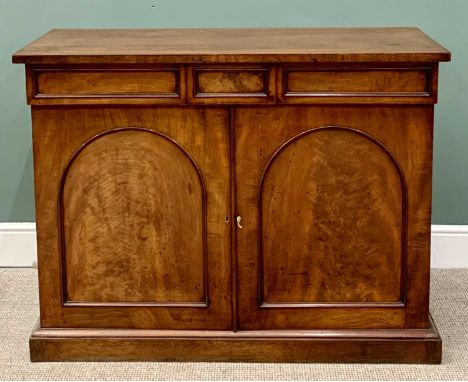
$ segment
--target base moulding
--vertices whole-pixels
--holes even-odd
[[[111,329],[71,329],[37,328],[30,338],[31,360],[36,362],[43,361],[189,361],[260,362],[350,362],[373,363],[419,363],[436,364],[441,362],[442,341],[431,318],[431,326],[426,329],[351,329],[291,331],[284,330],[232,331]]]

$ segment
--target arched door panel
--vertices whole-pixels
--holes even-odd
[[[405,223],[406,205],[406,192],[402,173],[388,151],[377,141],[368,135],[353,129],[334,127],[315,128],[298,134],[281,146],[270,159],[260,181],[259,192],[259,221],[260,293],[262,305],[336,303],[402,302],[402,265],[406,248],[402,229]]]
[[[144,129],[129,128],[113,130],[97,136],[83,146],[73,157],[64,176],[61,198],[62,255],[64,259],[66,284],[65,289],[66,302],[132,303],[139,302],[166,304],[179,303],[197,303],[206,304],[206,194],[202,176],[194,161],[184,149],[165,135]]]

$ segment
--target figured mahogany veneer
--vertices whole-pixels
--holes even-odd
[[[206,220],[206,191],[201,172],[189,154],[179,145],[166,135],[147,129],[128,128],[109,131],[99,134],[88,141],[71,158],[62,177],[60,201],[62,246],[65,280],[64,291],[65,303],[93,302],[117,304],[146,303],[186,305],[199,304],[207,307]],[[109,232],[119,238],[120,246],[110,245],[107,238]],[[156,247],[165,250],[170,256],[154,257]],[[121,223],[127,221],[129,209],[135,215],[128,226]],[[95,214],[94,204],[99,198],[101,211]],[[167,189],[173,190],[173,199],[166,198]],[[178,237],[182,233],[187,240],[180,241]],[[161,227],[165,227],[165,235],[160,235]],[[109,269],[115,276],[109,279]],[[89,168],[96,169],[89,174]],[[190,262],[185,258],[190,254]],[[129,268],[135,272],[129,273]]]
[[[320,67],[284,67],[280,74],[281,98],[284,103],[314,103],[345,102],[350,99],[364,103],[386,103],[391,99],[390,103],[433,103],[436,96],[437,78],[437,67],[433,66],[421,67],[407,67],[403,66],[395,67],[365,67],[351,65],[347,67],[324,66]]]
[[[363,62],[433,62],[448,61],[451,53],[416,27],[388,27],[378,28],[363,28],[267,28],[219,29],[215,28],[195,29],[54,29],[14,54],[13,59],[14,63],[55,64],[120,64],[175,63],[268,63]]]
[[[53,30],[15,54],[12,61],[26,64],[27,99],[32,109],[41,322],[29,340],[32,361],[147,360],[322,362],[375,362],[438,363],[441,359],[441,339],[429,316],[429,285],[433,116],[437,96],[438,62],[450,60],[450,53],[416,28],[371,28],[325,29],[298,28],[292,29],[102,30]]]
[[[189,103],[213,104],[226,103],[230,104],[255,103],[274,103],[275,99],[275,68],[263,67],[241,67],[237,66],[233,67],[226,66],[223,68],[206,66],[208,67],[193,67],[189,69],[189,82],[188,99]]]
[[[179,66],[174,67],[158,66],[151,68],[112,67],[106,68],[91,68],[87,66],[79,66],[72,68],[66,68],[54,66],[40,66],[35,68],[28,67],[28,80],[27,85],[28,101],[32,104],[93,104],[97,103],[110,104],[178,104],[183,103],[185,96],[185,69]]]
[[[373,137],[357,130],[347,128],[323,127],[302,132],[285,142],[270,158],[261,177],[258,194],[259,228],[260,298],[263,306],[276,307],[330,302],[335,305],[343,303],[361,303],[362,307],[374,302],[400,305],[404,300],[404,260],[406,252],[407,188],[403,173],[392,154]],[[306,201],[300,209],[289,208],[289,199]],[[360,208],[353,203],[367,200],[367,208]],[[341,263],[337,265],[335,256],[339,253]],[[353,240],[357,237],[366,237],[367,241]],[[342,241],[334,239],[341,235]],[[348,195],[352,195],[354,200],[349,200]],[[366,161],[370,156],[375,160]],[[352,273],[345,273],[352,268]]]

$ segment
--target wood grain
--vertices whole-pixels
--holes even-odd
[[[238,320],[240,329],[378,328],[427,327],[428,308],[423,301],[428,301],[429,249],[427,242],[430,234],[430,215],[431,185],[432,110],[431,106],[375,106],[368,108],[357,106],[336,105],[274,108],[236,108],[236,157],[237,213],[242,217],[243,229],[237,231],[238,287]],[[269,204],[265,218],[269,237],[264,238],[270,257],[266,265],[271,273],[269,285],[275,299],[283,298],[296,303],[293,307],[261,307],[259,271],[259,186],[262,175],[269,161],[277,150],[292,138],[311,129],[329,125],[341,126],[359,130],[380,142],[392,153],[406,180],[408,193],[408,227],[400,232],[403,203],[400,183],[395,168],[378,147],[367,142],[353,139],[352,134],[345,135],[331,134],[332,138],[323,138],[325,143],[304,140],[305,147],[288,146],[292,149],[280,164],[283,171],[272,176],[264,188],[268,193],[264,203]],[[346,286],[353,276],[365,284],[378,274],[394,286],[381,284],[382,290],[373,296],[374,301],[395,300],[400,282],[398,267],[391,264],[398,259],[403,260],[402,269],[407,269],[402,296],[403,305],[383,305],[376,302],[365,307],[360,304],[355,307],[334,303],[300,306],[304,298],[324,300],[365,299],[357,284]],[[311,266],[311,251],[333,254],[334,263],[328,267],[324,256],[324,269]],[[356,214],[365,220],[369,219],[388,228],[380,231],[380,226],[369,225],[363,234],[356,222],[345,218]],[[334,280],[327,285],[331,291],[313,292],[303,285],[306,279],[320,290],[319,280]],[[310,276],[298,275],[279,279],[282,264],[287,260],[287,272],[309,272]],[[328,172],[308,178],[313,170],[325,169],[327,165],[333,167],[334,177]],[[371,202],[376,197],[384,205],[389,202],[389,210],[381,210]],[[379,248],[366,261],[364,248]],[[402,258],[404,240],[407,240],[407,259]],[[291,283],[281,291],[281,282],[286,280]],[[321,232],[328,239],[320,243]],[[375,172],[364,176],[361,170]],[[276,197],[277,202],[268,201],[269,197]],[[337,181],[332,191],[333,179]],[[322,152],[316,152],[317,144]],[[307,249],[302,251],[301,242]]]
[[[108,65],[104,66],[80,65],[67,66],[61,65],[26,65],[28,105],[107,105],[132,105],[184,104],[186,100],[186,88],[185,67],[178,65]]]
[[[187,99],[189,103],[196,104],[273,104],[276,100],[276,68],[271,66],[262,66],[258,65],[244,66],[228,64],[222,66],[204,65],[189,67],[187,71]]]
[[[118,361],[175,362],[257,362],[266,363],[273,362],[296,363],[366,363],[441,364],[442,343],[440,339],[370,340],[357,339],[351,340],[337,340],[325,339],[315,340],[293,339],[257,339],[248,341],[235,338],[198,339],[194,338],[168,338],[116,339],[108,338],[30,339],[31,357],[32,362],[97,361],[114,362]]]
[[[342,67],[329,64],[263,65],[200,65],[187,67],[188,76],[186,80],[186,68],[181,65],[138,65],[110,65],[94,67],[88,64],[66,66],[60,65],[27,65],[27,82],[28,104],[35,105],[114,104],[118,105],[199,104],[272,104],[276,103],[307,104],[315,103],[398,104],[431,104],[437,101],[437,86],[438,64],[423,66],[407,63],[375,63],[369,68],[360,64],[348,63]]]
[[[38,231],[39,275],[41,287],[41,327],[81,327],[205,329],[228,329],[231,325],[231,299],[230,226],[224,221],[230,214],[229,163],[229,113],[224,109],[162,108],[87,108],[79,107],[55,108],[33,107],[34,153],[35,157],[36,215]],[[77,162],[79,171],[73,175],[74,164],[64,194],[67,242],[72,248],[72,261],[83,270],[68,283],[72,297],[94,299],[97,303],[63,305],[62,274],[58,212],[60,183],[70,158],[85,142],[99,134],[130,126],[148,129],[169,137],[185,150],[198,166],[206,187],[208,307],[204,303],[193,306],[156,306],[155,299],[182,302],[182,298],[200,299],[201,291],[190,290],[200,278],[200,247],[201,221],[200,191],[189,166],[175,145],[166,143],[154,134],[140,133],[107,136],[110,140],[98,139],[87,147],[92,149],[81,159],[86,159],[83,163]],[[164,276],[172,265],[167,291],[157,290],[149,275]],[[166,179],[166,186],[174,186],[173,180],[181,180],[185,187],[165,190],[160,182]],[[88,249],[94,253],[84,253],[79,238],[80,226]],[[137,306],[125,306],[124,299],[132,299]],[[154,254],[164,244],[164,257]],[[93,280],[106,289],[101,291],[92,285]],[[171,253],[177,256],[178,264],[169,257]],[[106,149],[113,154],[113,158],[105,157]],[[185,236],[191,238],[192,243],[180,240]],[[95,267],[101,261],[110,267]],[[156,192],[162,192],[168,198],[164,200]],[[141,234],[149,237],[145,242],[140,239]],[[87,170],[81,181],[76,177]],[[88,220],[95,232],[86,227]],[[167,237],[156,237],[156,231]],[[102,207],[100,212],[91,206]],[[85,196],[80,190],[91,192]],[[112,300],[118,304],[103,303]],[[192,193],[189,198],[189,182]],[[172,215],[178,211],[181,216]]]
[[[425,64],[419,63],[383,63],[363,64],[359,63],[333,64],[303,64],[282,65],[277,72],[277,98],[279,103],[300,104],[429,104],[437,102],[437,85],[438,63]]]
[[[63,243],[62,254],[66,260],[65,268],[66,280],[66,302],[107,302],[206,303],[206,193],[201,173],[187,152],[166,136],[147,130],[131,128],[107,131],[87,142],[74,156],[69,164],[62,180],[61,210],[63,218]]]
[[[30,44],[13,55],[13,63],[95,63],[201,63],[238,62],[236,63],[275,62],[429,62],[450,60],[450,52],[416,28],[292,28],[244,29],[55,29]]]
[[[326,127],[306,131],[292,138],[281,146],[270,159],[261,178],[259,190],[259,223],[260,299],[262,304],[280,306],[284,303],[345,302],[402,302],[402,267],[406,245],[404,235],[406,231],[406,186],[400,170],[386,149],[370,137],[356,130],[333,127]]]
[[[139,331],[135,330],[105,331],[72,329],[68,330],[54,329],[36,331],[30,339],[31,357],[32,361],[118,361],[126,360],[151,361],[192,361],[265,362],[356,362],[379,363],[385,362],[400,363],[431,363],[436,364],[441,362],[442,343],[436,328],[432,325],[427,329],[411,330],[405,329],[386,331],[379,330],[355,331],[344,330],[305,332],[286,332],[264,331],[251,332],[189,331]]]
[[[263,70],[251,71],[236,69],[231,70],[225,69],[208,69],[206,70],[196,70],[196,80],[198,85],[197,94],[210,93],[266,93],[265,78],[268,73]]]
[[[110,70],[40,70],[36,71],[37,91],[37,95],[44,96],[46,95],[51,96],[57,95],[66,96],[82,96],[105,95],[111,96],[124,95],[128,96],[135,95],[142,95],[178,96],[178,73],[176,69],[168,70]]]
[[[346,93],[353,94],[357,94],[361,93],[368,94],[388,93],[392,94],[407,93],[417,95],[428,93],[430,82],[430,69],[412,69],[408,68],[404,69],[378,69],[368,68],[359,70],[342,68],[334,70],[331,68],[327,70],[286,70],[285,77],[286,88],[285,89],[287,95],[291,95],[295,93],[304,94],[341,94]]]

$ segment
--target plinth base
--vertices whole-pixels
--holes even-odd
[[[31,335],[30,342],[31,360],[35,362],[42,361],[203,361],[250,362],[350,362],[373,363],[417,363],[436,364],[441,362],[442,341],[431,319],[431,326],[427,329],[386,329],[342,330],[272,331],[189,331],[159,330],[103,329],[49,329],[39,328]]]

